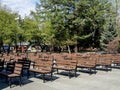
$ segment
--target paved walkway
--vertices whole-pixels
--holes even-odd
[[[42,79],[38,78],[36,78],[32,77],[28,79],[24,78],[23,83],[24,81],[24,85],[20,87],[19,85],[15,86],[11,88],[10,89],[8,85],[4,83],[3,79],[0,79],[0,90],[120,90],[120,69],[111,69],[113,70],[108,72],[104,71],[100,71],[100,70],[95,74],[90,75],[87,73],[77,72],[78,76],[77,78],[73,77],[70,79],[69,80],[68,76],[62,75],[54,74],[55,77],[53,78],[56,79],[51,82],[52,81],[46,81],[46,83],[43,83]]]

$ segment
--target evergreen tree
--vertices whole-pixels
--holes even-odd
[[[110,18],[109,26],[108,24],[107,28],[105,28],[101,36],[101,41],[100,39],[101,45],[101,49],[106,51],[107,48],[110,41],[111,42],[113,39],[114,41],[114,38],[118,36],[115,26],[116,26],[114,21],[114,24],[111,20]]]
[[[75,51],[76,53],[78,49],[78,45],[81,47],[85,48],[88,47],[95,47],[99,48],[101,45],[101,41],[100,41],[102,33],[107,29],[103,27],[107,27],[108,22],[107,17],[110,17],[111,12],[115,10],[111,10],[112,6],[110,1],[109,3],[109,0],[40,0],[40,3],[37,3],[36,7],[36,11],[34,14],[35,19],[40,23],[50,22],[52,26],[50,30],[54,30],[54,35],[55,45],[64,46],[68,46],[69,49],[71,45],[74,45],[75,49]],[[47,30],[48,32],[50,31],[48,30]],[[49,34],[48,36],[50,37]],[[112,17],[114,17],[113,15]]]
[[[100,44],[100,48],[105,51],[107,51],[108,44],[112,41],[114,40],[114,38],[118,36],[117,28],[116,25],[117,27],[116,22],[116,17],[117,19],[116,14],[117,14],[116,11],[116,7],[115,9],[114,4],[113,6],[111,2],[109,8],[107,15],[106,13],[105,18],[105,23],[103,27],[103,31],[101,33]]]

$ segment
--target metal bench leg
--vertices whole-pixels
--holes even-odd
[[[69,79],[70,77],[71,79],[71,75],[70,74],[71,74],[69,70]]]
[[[75,70],[75,77],[77,77],[76,71],[77,73],[77,67]]]
[[[27,79],[28,79],[30,74],[28,69],[27,71]]]
[[[36,77],[36,72],[34,72],[34,77]]]
[[[21,76],[19,77],[19,81],[20,87],[22,85],[22,81]]]
[[[57,70],[57,75],[59,72],[57,68]]]
[[[43,83],[45,83],[45,74],[43,74]]]
[[[51,71],[51,82],[52,80],[53,73]]]
[[[11,87],[11,78],[8,78],[10,89]]]

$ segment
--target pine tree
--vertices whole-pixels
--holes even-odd
[[[118,36],[115,26],[115,23],[111,21],[111,20],[110,18],[109,25],[108,24],[107,28],[105,28],[101,36],[101,41],[100,39],[101,45],[101,49],[106,51],[109,43],[113,40],[114,40],[114,38]]]
[[[109,3],[109,0],[40,0],[40,4],[39,2],[36,6],[36,12],[34,15],[38,22],[41,23],[45,24],[47,22],[51,23],[51,29],[49,30],[54,30],[54,35],[55,45],[63,46],[67,46],[70,47],[71,45],[75,46],[75,49],[76,53],[78,49],[78,45],[81,47],[85,48],[88,47],[98,47],[102,46],[102,40],[99,39],[104,36],[103,32],[106,31],[108,32],[108,27],[110,25],[107,26],[108,22],[107,17],[109,17],[111,13],[109,12],[111,11],[115,11],[110,9],[112,8],[110,1]],[[107,27],[107,30],[106,28],[105,28],[103,27]],[[112,28],[112,26],[109,27]],[[112,18],[114,17],[113,15]]]

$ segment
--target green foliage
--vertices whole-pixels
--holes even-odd
[[[18,42],[27,41],[35,41],[39,43],[41,38],[41,33],[39,29],[38,24],[35,20],[28,17],[25,17],[24,21],[20,16],[19,17],[17,13],[14,13],[10,10],[5,7],[0,7],[0,33],[1,31],[0,36],[0,46],[3,46],[3,44],[13,44],[17,45]]]
[[[46,39],[48,43],[51,40],[48,40],[54,37],[54,42],[57,45],[65,46],[66,45],[73,45],[77,44],[78,46],[82,41],[83,46],[94,47],[100,47],[101,40],[100,40],[103,35],[102,33],[107,29],[103,28],[107,25],[108,21],[108,17],[112,17],[113,18],[115,17],[113,8],[111,4],[112,3],[108,1],[110,0],[40,0],[40,3],[37,3],[36,6],[36,13],[32,13],[34,14],[34,18],[40,23],[43,23],[50,22],[52,27],[46,28],[43,29],[45,30],[43,33],[48,39],[45,38],[44,42]],[[50,33],[45,33],[45,31],[49,32],[53,31],[54,32],[52,36]],[[86,44],[86,42],[89,42],[89,44]]]
[[[96,47],[99,48],[106,48],[108,43],[115,37],[117,36],[115,22],[116,24],[116,13],[115,8],[109,0],[40,0],[40,2],[36,4],[36,12],[31,12],[31,18],[27,17],[23,20],[21,18],[21,22],[16,22],[19,21],[14,19],[19,16],[18,15],[14,13],[13,13],[9,10],[0,6],[0,37],[2,38],[0,42],[2,46],[4,40],[4,44],[8,44],[20,42],[20,40],[25,41],[31,41],[29,42],[35,41],[35,42],[40,44],[42,43],[47,44],[53,46],[67,47],[71,46],[75,46],[75,49],[78,45],[79,46],[78,48]],[[22,38],[21,39],[18,37],[22,36]]]
[[[27,17],[23,20],[22,24],[21,28],[22,28],[21,32],[22,30],[22,37],[23,37],[25,41],[35,41],[39,42],[41,38],[40,35],[41,37],[41,33],[38,26],[38,23],[34,20]]]
[[[12,13],[6,10],[2,10],[1,8],[0,13],[0,33],[1,31],[0,36],[2,39],[0,40],[4,41],[5,44],[10,44],[16,40],[17,36],[17,29],[18,31],[17,26],[17,21],[16,23],[15,19],[17,15],[14,13]]]
[[[103,29],[101,33],[100,44],[100,46],[102,50],[106,50],[107,46],[108,48],[108,43],[112,41],[114,38],[118,36],[117,28],[116,21],[117,16],[116,18],[117,14],[116,9],[114,5],[114,2],[112,2],[109,4],[113,3],[113,5],[109,6],[108,5],[107,13],[105,17],[105,24],[103,25]]]
[[[41,34],[43,43],[47,44],[48,45],[54,44],[55,40],[55,32],[52,28],[51,22],[44,22],[43,26],[42,24]]]
[[[101,39],[100,40],[101,44],[101,48],[102,50],[106,50],[107,47],[110,41],[111,41],[116,37],[118,36],[115,26],[114,22],[113,24],[111,20],[110,19],[109,25],[106,27],[105,28],[102,34],[101,35]]]

